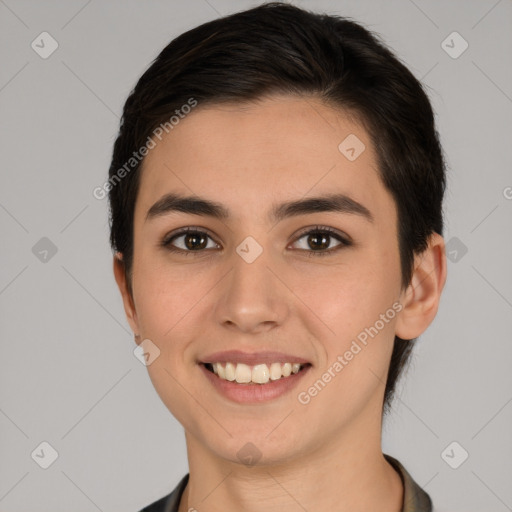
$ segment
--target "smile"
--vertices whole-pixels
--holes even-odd
[[[204,362],[198,365],[206,379],[211,385],[213,390],[225,399],[240,404],[248,405],[271,401],[288,395],[310,371],[313,366],[309,363],[257,363],[253,365],[242,363],[235,364],[230,362],[208,363]]]
[[[288,377],[293,374],[296,374],[304,368],[305,364],[297,363],[283,363],[275,362],[268,365],[264,363],[251,366],[243,363],[236,363],[227,362],[223,365],[222,363],[206,363],[205,366],[209,371],[215,374],[222,380],[244,384],[254,383],[255,384],[266,384],[270,381],[276,381]]]

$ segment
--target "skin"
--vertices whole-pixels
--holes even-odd
[[[190,472],[190,479],[180,504],[180,512],[194,508],[199,511],[269,511],[294,510],[352,512],[367,511],[400,512],[404,493],[399,475],[383,457],[381,445],[381,419],[384,390],[395,334],[407,340],[421,335],[435,317],[446,276],[444,238],[434,233],[424,254],[417,255],[411,285],[401,288],[395,202],[378,177],[376,155],[367,132],[355,120],[314,98],[271,96],[252,104],[197,107],[154,147],[145,158],[134,219],[133,297],[128,291],[121,253],[114,257],[114,273],[123,298],[127,318],[138,340],[150,339],[162,352],[147,368],[158,395],[185,429]],[[207,354],[227,349],[284,351],[309,360],[313,366],[296,389],[266,404],[236,404],[221,396],[207,380],[196,362]],[[272,204],[335,192],[345,193],[368,208],[374,217],[373,223],[354,213],[317,212],[272,222],[266,216]],[[404,308],[305,406],[298,402],[297,393],[308,389],[349,347],[359,333],[376,322],[398,300]],[[224,204],[233,215],[225,221],[180,212],[145,220],[150,207],[167,192],[199,195]],[[170,252],[158,244],[167,234],[186,226],[202,227],[211,233],[207,249],[186,255]],[[330,227],[351,238],[352,246],[341,246],[337,238],[330,238],[329,255],[307,257],[316,249],[299,230],[317,225]],[[352,163],[337,148],[349,134],[356,134],[367,149]],[[250,265],[236,253],[236,247],[249,235],[264,249],[261,255]],[[249,441],[262,453],[258,462],[249,468],[238,459],[237,452]],[[184,250],[184,236],[174,239],[174,245]]]

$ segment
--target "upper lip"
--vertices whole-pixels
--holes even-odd
[[[200,363],[225,363],[229,362],[234,363],[243,363],[248,365],[263,364],[270,364],[276,362],[287,363],[297,363],[306,364],[310,362],[303,358],[281,352],[273,351],[266,351],[250,353],[237,350],[230,350],[210,354],[201,359]]]

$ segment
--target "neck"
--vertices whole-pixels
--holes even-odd
[[[401,512],[403,500],[403,485],[399,474],[386,460],[382,452],[380,423],[358,421],[344,433],[340,433],[298,456],[282,461],[249,467],[220,457],[207,448],[187,431],[186,435],[190,474],[188,483],[181,500],[179,512],[206,510],[210,512],[226,512],[242,510],[246,512],[260,512],[264,506],[266,512],[280,512],[284,509],[291,510],[350,512],[366,512],[371,509],[383,512]],[[372,425],[371,432],[368,431],[368,424]],[[366,429],[360,430],[364,424]]]

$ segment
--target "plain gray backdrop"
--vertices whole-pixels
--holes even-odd
[[[93,198],[93,189],[104,183],[124,101],[137,80],[164,46],[179,34],[205,21],[259,4],[247,0],[123,1],[78,0],[55,1],[0,0],[1,65],[0,70],[1,177],[0,192],[1,255],[0,276],[1,339],[0,412],[0,512],[136,511],[170,491],[188,470],[183,430],[154,392],[145,367],[134,355],[134,342],[112,274],[112,256],[108,243],[107,201]],[[383,451],[398,458],[443,512],[504,512],[512,510],[512,267],[512,2],[508,0],[411,1],[299,0],[292,3],[313,10],[351,17],[380,34],[428,88],[448,162],[448,187],[445,202],[448,278],[437,317],[417,345],[410,368],[401,383],[392,413],[383,426]]]

